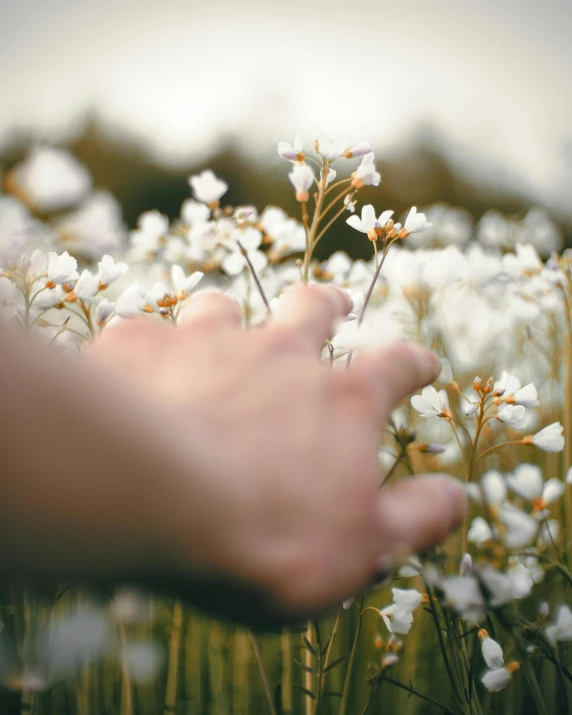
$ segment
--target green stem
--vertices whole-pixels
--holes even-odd
[[[353,670],[361,628],[363,615],[362,610],[364,599],[362,598],[359,604],[359,614],[351,651],[345,678],[344,682],[342,698],[339,715],[348,715],[349,699]]]
[[[256,639],[252,631],[249,632],[253,648],[263,683],[270,711],[272,715],[277,715],[270,686],[264,667],[259,647]]]
[[[415,690],[415,689],[400,682],[384,676],[383,680],[388,683],[392,684],[412,694],[425,701],[434,705],[439,708],[447,715],[456,715],[456,713],[441,703],[435,700],[428,696],[422,694]]]

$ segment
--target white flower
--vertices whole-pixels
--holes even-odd
[[[228,185],[223,181],[217,178],[211,170],[206,170],[200,174],[189,177],[189,183],[193,191],[195,198],[200,201],[209,206],[217,206],[221,197],[225,194],[228,189]]]
[[[499,397],[502,401],[526,407],[535,407],[539,404],[536,387],[532,382],[521,388],[521,382],[517,377],[503,370],[500,380],[494,383],[494,391],[500,393]]]
[[[143,294],[145,291],[144,287],[138,283],[134,283],[117,300],[115,306],[115,311],[117,315],[123,318],[129,318],[138,316],[144,308],[146,303]]]
[[[18,165],[14,171],[14,181],[32,206],[43,212],[58,211],[69,208],[76,204],[87,195],[91,188],[92,183],[89,173],[69,152],[62,149],[47,147],[41,147],[34,150],[24,162]]]
[[[422,390],[421,395],[416,395],[411,398],[411,403],[414,409],[418,411],[422,417],[441,416],[446,416],[449,411],[449,403],[447,393],[443,390],[438,392],[431,386],[427,386]]]
[[[440,360],[441,361],[442,369],[437,379],[438,382],[444,385],[449,385],[454,382],[450,361],[445,357]]]
[[[406,219],[403,227],[399,233],[400,238],[404,238],[411,234],[419,233],[432,227],[432,224],[428,222],[424,213],[418,213],[416,207],[412,207]]]
[[[252,227],[242,230],[238,230],[233,233],[233,237],[241,244],[256,273],[260,273],[266,266],[268,262],[266,255],[258,249],[262,241],[262,235],[260,231]],[[231,252],[225,256],[222,262],[222,269],[229,275],[237,275],[248,266],[246,258],[241,249],[235,241],[231,246]]]
[[[467,575],[472,572],[472,558],[469,553],[465,553],[460,563],[459,572],[461,576]]]
[[[545,632],[548,640],[553,644],[566,641],[572,641],[572,611],[568,605],[562,605],[558,610],[556,620],[554,624],[547,627]]]
[[[423,595],[415,589],[405,589],[393,588],[392,592],[395,605],[401,608],[409,608],[414,611],[421,603],[423,599]]]
[[[191,199],[187,199],[182,203],[180,214],[182,221],[188,226],[193,226],[196,224],[202,225],[208,222],[210,218],[211,212],[208,206],[203,203]]]
[[[501,473],[496,470],[488,470],[481,478],[479,483],[470,483],[466,485],[467,492],[471,499],[480,504],[483,504],[483,492],[488,506],[499,506],[506,499],[507,491],[506,483]]]
[[[113,257],[106,254],[102,258],[98,265],[98,275],[100,286],[100,290],[105,290],[110,285],[120,278],[124,273],[128,271],[128,265],[125,263],[116,263]]]
[[[489,525],[483,517],[475,517],[467,534],[467,538],[470,543],[473,543],[480,548],[487,542],[493,539],[493,533]]]
[[[88,300],[95,297],[95,296],[99,290],[99,283],[98,276],[94,275],[88,270],[83,270],[73,289],[73,295],[78,298],[84,300]]]
[[[309,201],[309,188],[313,185],[315,178],[312,170],[307,164],[298,164],[293,167],[293,171],[289,174],[289,178],[296,191],[296,199],[300,202],[305,202]]]
[[[344,152],[344,156],[347,158],[357,158],[362,157],[372,152],[371,142],[367,141],[362,141]]]
[[[368,235],[368,238],[373,241],[377,240],[378,236],[382,231],[393,214],[393,211],[389,210],[383,211],[377,219],[373,205],[363,205],[360,218],[356,215],[349,217],[346,221],[347,224],[356,230]]]
[[[284,141],[278,143],[278,154],[280,158],[294,162],[297,161],[299,162],[304,160],[303,145],[301,136],[297,136],[293,145]]]
[[[184,300],[193,289],[201,280],[204,274],[199,271],[194,272],[188,276],[185,276],[183,269],[179,266],[173,265],[171,269],[171,278],[178,300]]]
[[[517,663],[510,663],[508,666],[493,670],[489,670],[483,677],[481,681],[488,691],[493,692],[497,692],[505,688],[510,681],[512,673],[519,668]]]
[[[77,280],[79,276],[77,269],[77,261],[66,251],[59,255],[54,252],[50,252],[48,258],[48,269],[47,276],[48,282],[55,285],[67,283]]]
[[[572,467],[569,467],[566,478],[566,484],[571,485],[572,485]]]
[[[111,302],[104,297],[97,307],[96,312],[96,316],[99,327],[103,327],[108,320],[115,311],[115,304]]]
[[[465,620],[472,622],[479,622],[484,616],[484,600],[478,580],[473,576],[452,576],[444,579],[441,586],[445,594],[446,602],[457,610],[462,615]]]
[[[540,549],[545,549],[551,547],[558,539],[560,531],[560,525],[558,520],[554,519],[550,519],[541,524],[538,541],[538,545]]]
[[[392,633],[404,634],[408,633],[413,621],[413,612],[421,603],[423,599],[423,595],[415,589],[406,589],[392,588],[394,603],[380,611],[388,630]]]
[[[543,481],[541,469],[538,466],[530,464],[520,464],[511,475],[507,476],[507,482],[510,488],[521,497],[531,502],[541,496],[543,485]]]
[[[365,186],[378,186],[381,182],[381,175],[376,170],[374,162],[375,156],[371,151],[363,157],[361,163],[357,169],[352,175],[352,180],[351,184],[352,188],[359,189]]]
[[[486,630],[483,629],[479,631],[478,636],[481,641],[481,646],[483,658],[490,669],[498,669],[503,667],[504,661],[503,651],[499,643],[491,638]]]
[[[411,609],[407,608],[401,608],[395,604],[392,604],[380,611],[386,626],[391,633],[403,634],[407,634],[409,631],[413,622],[413,613]]]
[[[316,141],[316,150],[326,161],[334,161],[345,153],[348,147],[347,141],[343,136],[335,140],[331,140],[322,133]]]
[[[497,419],[503,422],[513,429],[521,430],[527,426],[528,422],[525,407],[521,405],[507,405],[497,413]]]
[[[563,434],[563,426],[558,422],[554,422],[534,435],[528,436],[523,439],[523,444],[533,444],[544,451],[553,452],[560,452],[564,449],[565,441]]]
[[[327,175],[326,180],[326,186],[330,184],[336,179],[337,173],[335,170],[330,168]]]
[[[538,523],[534,518],[526,513],[510,504],[506,504],[501,508],[500,517],[505,529],[504,540],[508,548],[521,548],[531,545],[537,535],[538,529]]]
[[[484,566],[480,571],[480,576],[489,594],[490,603],[494,607],[503,605],[514,599],[521,599],[528,596],[533,586],[533,582],[527,569],[521,564],[517,564],[509,569],[505,574],[498,571],[491,566]]]

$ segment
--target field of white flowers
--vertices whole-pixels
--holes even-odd
[[[293,218],[278,207],[226,206],[227,184],[208,170],[189,179],[191,195],[174,222],[154,209],[141,215],[136,229],[126,234],[115,198],[93,188],[89,173],[66,151],[39,147],[5,176],[0,202],[0,312],[34,337],[72,356],[116,323],[139,315],[176,324],[194,290],[213,287],[229,292],[242,307],[246,329],[266,320],[284,289],[293,284],[330,282],[349,290],[355,309],[323,348],[324,369],[344,369],[358,351],[400,339],[420,341],[443,357],[440,379],[397,409],[379,443],[380,486],[406,475],[440,470],[465,482],[472,509],[461,531],[445,544],[424,554],[396,553],[385,582],[343,604],[332,617],[277,634],[256,634],[209,620],[179,603],[125,591],[95,594],[63,585],[47,598],[22,589],[7,589],[0,611],[0,675],[3,685],[21,693],[21,713],[122,713],[289,713],[352,715],[362,713],[444,713],[459,715],[572,713],[572,255],[562,249],[560,231],[539,208],[516,220],[490,211],[475,225],[464,210],[439,204],[396,217],[389,206],[362,204],[360,190],[381,183],[369,142],[350,144],[320,136],[311,147],[281,142],[277,148],[301,211]],[[348,249],[317,262],[314,250],[333,226],[345,230]],[[353,244],[370,241],[375,253],[370,261],[350,259]]]

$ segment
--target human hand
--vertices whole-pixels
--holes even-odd
[[[395,550],[407,548],[414,552],[441,540],[464,519],[464,493],[457,481],[444,476],[416,477],[379,491],[380,477],[377,454],[380,437],[392,408],[411,392],[436,379],[441,364],[429,350],[415,344],[397,344],[354,361],[350,369],[329,369],[320,362],[322,347],[336,323],[351,310],[351,302],[345,293],[332,286],[294,288],[284,294],[267,325],[248,331],[242,329],[239,309],[229,296],[211,292],[197,293],[177,328],[141,318],[104,331],[87,358],[106,364],[143,390],[162,416],[158,430],[170,432],[165,442],[180,468],[156,477],[170,496],[158,537],[168,541],[172,557],[160,579],[204,605],[246,621],[290,620],[313,614],[342,601],[368,584]]]

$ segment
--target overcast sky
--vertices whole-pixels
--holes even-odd
[[[189,0],[90,0],[7,0],[0,3],[0,142],[13,127],[30,127],[49,137],[63,136],[88,107],[96,108],[107,124],[137,134],[161,161],[185,161],[190,154],[208,157],[223,133],[236,132],[253,151],[264,153],[281,139],[292,140],[297,132],[310,138],[319,130],[373,140],[380,154],[395,151],[422,123],[431,122],[447,137],[457,159],[474,158],[487,171],[507,175],[522,192],[565,210],[572,201],[572,2],[568,0],[399,0],[329,0],[237,3],[214,0],[200,4]]]

